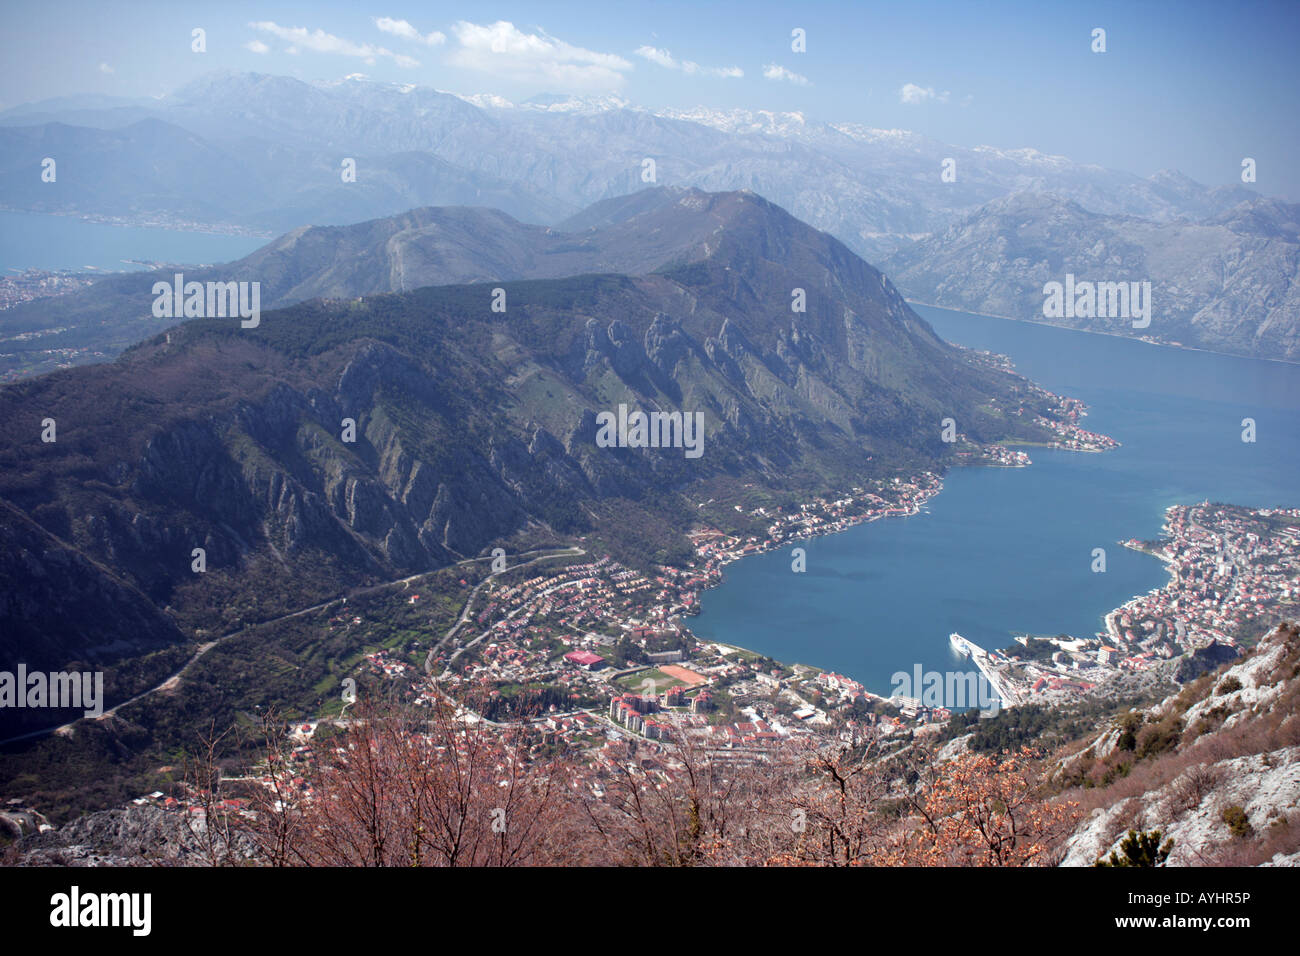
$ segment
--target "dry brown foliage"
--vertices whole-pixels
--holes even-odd
[[[1018,753],[1004,753],[999,759],[987,754],[968,753],[936,766],[931,760],[922,767],[922,781],[905,799],[918,822],[889,853],[889,862],[902,865],[983,866],[1023,866],[1056,863],[1054,852],[1061,840],[1072,830],[1079,817],[1077,802],[1045,800],[1042,794],[1042,771],[1034,752],[1025,747]]]
[[[510,737],[481,723],[461,720],[449,705],[439,703],[431,712],[360,706],[341,733],[315,749],[313,767],[304,772],[299,784],[282,756],[271,755],[271,785],[263,789],[246,824],[268,862],[277,865],[406,866],[510,866],[555,862],[564,856],[559,836],[568,801],[565,787],[567,768],[562,762],[530,761]]]

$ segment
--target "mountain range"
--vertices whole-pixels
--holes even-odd
[[[1161,222],[1092,212],[1075,203],[1044,194],[1022,193],[991,202],[947,229],[891,255],[880,265],[911,299],[947,308],[1046,322],[1090,331],[1145,335],[1156,341],[1251,356],[1300,361],[1300,206],[1267,199],[1244,203],[1203,220]],[[1081,282],[1151,282],[1152,310],[1149,327],[1139,334],[1122,318],[1097,316],[1044,318],[1044,285],[1063,281],[1068,272]]]
[[[557,233],[480,210],[430,210],[359,226],[305,230],[257,253],[249,269],[269,284],[267,299],[352,289],[353,294],[266,312],[255,329],[231,319],[196,319],[155,335],[110,363],[60,371],[0,388],[0,532],[11,542],[0,568],[0,670],[18,659],[53,670],[75,660],[120,664],[202,630],[220,633],[371,584],[425,571],[530,535],[553,541],[588,536],[627,562],[667,562],[690,554],[683,535],[709,490],[748,484],[783,496],[852,486],[866,479],[946,466],[955,448],[941,440],[941,420],[950,416],[973,442],[1049,437],[1031,421],[1051,404],[1025,381],[939,339],[880,273],[842,244],[754,194],[658,190],[594,207],[582,232]],[[676,448],[600,447],[596,416],[620,407],[703,416],[705,452],[696,460]],[[373,295],[362,287],[401,288],[487,269],[501,276],[563,276],[435,286]],[[41,440],[49,419],[57,428],[56,441]],[[195,548],[204,550],[205,570],[194,569]]]
[[[233,264],[183,269],[186,281],[258,281],[262,307],[273,308],[315,298],[346,298],[454,283],[560,277],[588,273],[641,274],[707,252],[728,222],[716,212],[714,197],[700,190],[660,187],[603,201],[552,228],[522,223],[502,211],[478,207],[419,208],[396,216],[342,226],[300,227]],[[65,348],[111,356],[181,319],[160,319],[153,312],[155,282],[173,282],[176,268],[111,276],[67,295],[24,303],[0,313],[0,329],[8,339],[3,367],[28,374],[52,369],[64,356],[51,357],[50,350]],[[41,330],[40,337],[18,338]]]
[[[1258,195],[1242,187],[1209,189],[1177,173],[1163,172],[1147,179],[1026,149],[963,148],[905,131],[812,121],[795,112],[638,109],[618,99],[545,98],[517,106],[494,97],[464,98],[428,88],[358,79],[310,84],[289,77],[217,72],[157,100],[65,99],[0,112],[0,200],[19,208],[76,210],[92,187],[100,202],[170,213],[193,206],[196,195],[225,206],[226,221],[284,232],[305,223],[336,224],[403,211],[414,206],[467,203],[460,187],[482,190],[474,205],[496,205],[518,218],[552,224],[594,202],[643,188],[643,159],[656,160],[656,182],[715,190],[752,188],[871,258],[948,224],[955,215],[1012,192],[1049,192],[1101,213],[1135,215],[1157,220],[1214,215]],[[47,144],[76,155],[85,150],[97,159],[52,189],[28,173]],[[204,192],[195,188],[214,176],[238,177],[241,189]],[[339,163],[348,155],[359,160],[357,182],[343,183]],[[941,181],[943,160],[955,161],[956,181]],[[437,158],[441,181],[415,158]],[[324,207],[325,218],[302,218],[315,202]],[[147,187],[131,188],[141,173],[150,169]],[[520,189],[515,197],[501,195],[506,183]]]
[[[216,72],[158,99],[132,100],[90,95],[25,105],[0,112],[0,206],[19,210],[244,228],[271,234],[392,216],[423,206],[473,205],[495,208],[523,221],[558,227],[593,203],[661,184],[717,191],[750,189],[836,236],[863,257],[901,271],[899,287],[912,298],[1026,318],[1019,292],[1040,259],[1021,265],[967,240],[983,219],[1039,237],[1033,253],[1082,275],[1096,246],[1143,251],[1124,271],[1151,270],[1150,280],[1163,286],[1170,311],[1145,334],[1154,339],[1288,359],[1297,319],[1289,291],[1294,241],[1255,228],[1282,207],[1242,185],[1209,188],[1171,170],[1145,178],[1027,149],[955,146],[907,131],[815,121],[797,112],[641,109],[616,98],[539,97],[517,105],[494,96],[463,97],[423,87],[350,79],[313,84],[282,76]],[[44,157],[58,158],[58,181],[45,184],[38,174]],[[1007,267],[1005,288],[983,288],[999,280],[986,272]],[[959,295],[955,276],[983,276]],[[356,161],[356,181],[344,182],[342,164]],[[1059,229],[1061,208],[1084,210]],[[1016,222],[1005,220],[1007,202],[1016,210]]]

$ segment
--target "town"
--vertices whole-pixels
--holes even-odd
[[[517,583],[494,585],[474,619],[479,630],[438,653],[436,678],[381,652],[370,658],[376,673],[413,680],[418,703],[428,704],[440,693],[463,703],[480,700],[479,716],[496,722],[533,723],[579,747],[649,746],[658,754],[664,742],[689,739],[699,747],[756,752],[794,742],[810,746],[925,730],[948,719],[949,710],[873,693],[851,678],[809,666],[784,664],[737,647],[697,640],[684,621],[698,611],[700,592],[718,582],[726,563],[876,518],[914,514],[942,487],[937,475],[925,473],[913,479],[884,482],[834,500],[814,500],[790,514],[754,514],[772,520],[764,537],[737,537],[709,527],[692,532],[696,560],[680,570],[662,566],[645,575],[604,557],[549,570]],[[1150,543],[1127,542],[1168,560],[1172,577],[1167,586],[1132,600],[1106,616],[1106,632],[1082,636],[1018,637],[1006,648],[985,650],[963,640],[982,672],[997,687],[1005,705],[1058,702],[1087,694],[1120,675],[1146,669],[1216,643],[1230,647],[1262,632],[1297,602],[1300,591],[1300,510],[1253,510],[1204,504],[1170,508],[1164,540]]]
[[[1001,683],[1012,703],[1055,703],[1096,692],[1128,674],[1145,672],[1199,650],[1218,662],[1236,656],[1238,647],[1256,638],[1300,606],[1300,509],[1252,509],[1203,502],[1194,506],[1179,505],[1168,508],[1163,538],[1153,542],[1125,541],[1125,546],[1154,555],[1167,563],[1171,579],[1166,585],[1131,600],[1105,615],[1105,630],[1092,636],[1016,637],[1017,647],[989,651],[985,664]]]
[[[47,297],[61,295],[85,288],[105,274],[96,270],[80,271],[56,271],[37,269],[27,269],[13,274],[0,276],[0,311],[28,302]]]
[[[718,584],[728,563],[878,519],[918,514],[943,485],[937,473],[924,472],[914,477],[872,481],[835,498],[815,498],[794,508],[734,506],[762,533],[737,534],[704,524],[689,533],[694,558],[680,567],[656,566],[639,570],[576,546],[502,561],[476,584],[462,577],[465,599],[459,617],[447,631],[407,647],[379,649],[365,655],[358,679],[368,687],[385,686],[416,708],[452,707],[460,720],[526,736],[536,752],[565,752],[585,768],[583,784],[599,800],[619,768],[632,761],[651,777],[680,771],[680,747],[729,761],[759,763],[772,759],[777,748],[815,749],[873,741],[889,748],[942,730],[953,711],[918,698],[875,694],[853,678],[805,664],[786,664],[737,646],[697,639],[686,622],[699,611],[702,591]],[[1004,648],[983,649],[954,633],[952,643],[994,688],[1001,706],[1062,702],[1094,694],[1110,682],[1216,643],[1229,647],[1263,631],[1300,593],[1300,510],[1256,510],[1206,504],[1169,508],[1165,537],[1156,542],[1125,542],[1169,562],[1171,582],[1112,611],[1096,635],[1018,636]],[[1085,410],[1071,399],[1060,399],[1061,419],[1050,446],[1099,452],[1116,443],[1076,425]],[[321,725],[344,725],[351,699],[340,714],[324,713],[292,724],[286,774],[301,775],[299,762],[315,760],[311,740]],[[989,446],[970,464],[1005,465],[998,446]],[[362,624],[347,611],[330,618],[329,628]],[[141,799],[171,808],[172,797],[153,794]],[[261,767],[249,779],[270,785],[270,771]],[[412,606],[426,598],[416,590],[403,597]]]

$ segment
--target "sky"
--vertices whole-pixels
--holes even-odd
[[[1243,158],[1255,159],[1258,191],[1300,201],[1300,108],[1300,0],[1265,2],[1134,0],[1119,3],[993,2],[658,2],[541,3],[333,2],[50,2],[7,5],[0,17],[0,109],[52,97],[96,92],[122,96],[159,96],[216,69],[282,74],[309,80],[335,80],[350,74],[468,94],[495,94],[516,102],[543,93],[612,94],[645,108],[734,108],[797,111],[814,120],[913,130],[954,145],[1034,149],[1141,175],[1175,168],[1208,185],[1240,184]],[[194,28],[204,30],[205,52],[192,50]],[[1095,29],[1105,30],[1105,52],[1093,52]],[[792,50],[794,30],[803,30],[805,50]]]

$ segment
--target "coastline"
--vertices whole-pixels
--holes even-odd
[[[902,514],[867,514],[845,518],[843,525],[827,531],[805,531],[794,534],[745,554],[728,554],[719,560],[720,567],[737,562],[745,558],[778,550],[790,542],[811,540],[836,535],[852,528],[890,517],[912,517],[920,512],[920,504],[914,504]],[[923,501],[927,501],[943,489],[942,478],[936,475],[937,485],[934,491],[926,495]],[[984,467],[1028,467],[1026,466],[999,466],[992,465]],[[710,590],[718,584],[710,584]]]
[[[155,229],[208,235],[271,240],[278,234],[258,231],[233,224],[207,224],[184,221],[173,223],[163,223],[132,218],[126,219],[91,213],[81,213],[66,211],[37,211],[0,205],[0,213],[40,216],[51,216],[75,219],[82,222],[130,228]]]
[[[832,530],[800,529],[778,539],[751,545],[750,550],[739,553],[733,549],[712,555],[697,548],[696,555],[707,562],[712,557],[717,575],[710,574],[700,588],[693,603],[694,614],[701,613],[703,592],[720,586],[725,579],[723,568],[744,558],[781,549],[795,542],[830,536],[885,517],[911,517],[920,513],[925,505],[944,488],[943,477],[930,471],[914,478],[898,479],[903,486],[916,488],[915,497],[905,506],[891,505],[883,511],[843,517]],[[1141,607],[1143,601],[1172,590],[1180,579],[1179,568],[1170,556],[1146,547],[1135,547],[1129,542],[1120,542],[1124,546],[1149,554],[1165,563],[1170,579],[1163,585],[1135,595],[1102,615],[1104,630],[1094,635],[1072,636],[1075,641],[1113,644],[1121,648],[1131,644],[1122,635],[1121,618]],[[1012,706],[1016,703],[1035,702],[1051,705],[1057,702],[1051,696],[1015,692],[1009,684],[1000,691],[1000,696]],[[700,638],[692,633],[694,639],[714,644],[723,644],[754,654],[759,652],[734,642]],[[822,671],[826,668],[773,657],[786,667],[800,666]],[[1166,521],[1162,530],[1167,536],[1170,531],[1169,519],[1178,508],[1186,506],[1172,505],[1166,512]],[[715,529],[697,529],[690,534],[722,534]],[[1100,686],[1104,681],[1088,683],[1089,688]],[[929,479],[929,484],[920,484],[918,479]],[[723,538],[739,541],[733,534]]]
[[[970,308],[958,308],[904,297],[904,301],[911,307],[917,305],[959,315],[974,315],[986,318],[993,318],[1090,335],[1102,335],[1153,346],[1207,354],[1222,357],[1273,362],[1288,366],[1300,366],[1300,361],[1296,361],[1267,356],[1238,353],[1160,341],[1144,337],[1136,337],[1121,333],[1090,329],[1082,329],[1019,317],[978,311]]]
[[[968,656],[977,669],[996,688],[1004,709],[1026,703],[1054,706],[1076,699],[1069,689],[1073,685],[1085,699],[1092,697],[1097,689],[1127,670],[1146,670],[1154,661],[1154,655],[1141,644],[1125,638],[1121,619],[1140,610],[1144,602],[1168,593],[1173,594],[1181,579],[1179,567],[1171,556],[1131,540],[1120,544],[1155,557],[1165,564],[1170,579],[1163,585],[1135,595],[1103,614],[1104,632],[1085,636],[1070,635],[1075,646],[1097,644],[1121,649],[1122,661],[1109,665],[1097,662],[1110,673],[1100,674],[1088,673],[1087,678],[1068,673],[1042,676],[1059,681],[1042,693],[1037,692],[1040,682],[1020,681],[1005,683],[1000,668],[1010,663],[1003,652],[984,652],[986,659],[982,662]],[[724,579],[721,568],[745,557],[777,550],[793,542],[829,536],[884,517],[910,517],[920,513],[924,504],[941,491],[943,486],[941,477],[926,472],[934,478],[934,484],[919,490],[924,493],[900,514],[874,514],[845,521],[841,526],[829,531],[799,533],[742,554],[726,553],[716,557],[718,574],[700,588],[700,592],[720,586]],[[1172,519],[1179,510],[1195,506],[1173,505],[1167,509],[1162,532],[1169,539],[1173,534]],[[791,661],[767,653],[784,667],[803,667],[825,672],[827,668]],[[754,654],[761,653],[734,642],[701,638],[691,635],[703,643],[727,645]],[[1189,644],[1171,659],[1176,660],[1191,654],[1196,648]],[[695,614],[703,608],[698,594]],[[1063,687],[1067,689],[1064,696],[1057,696]]]

